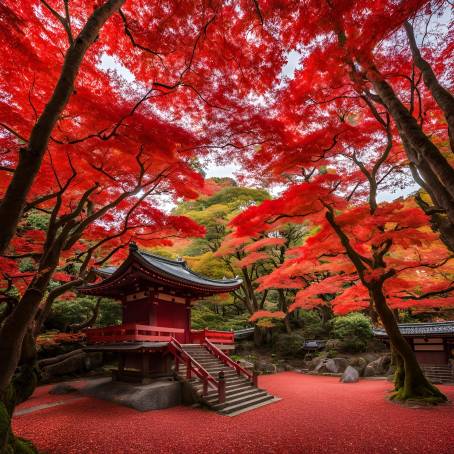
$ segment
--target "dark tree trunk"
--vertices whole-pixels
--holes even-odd
[[[11,383],[4,389],[0,393],[0,453],[6,453],[37,452],[31,443],[25,441],[14,436],[11,429],[11,419],[16,405],[28,399],[33,393],[38,383],[39,375],[36,359],[36,351],[35,340],[31,330],[28,330],[24,338],[20,355],[20,365],[15,374]]]
[[[433,172],[437,177],[442,186],[445,187],[451,198],[454,198],[454,170],[438,149],[424,133],[416,120],[397,97],[392,88],[384,79],[374,65],[369,65],[367,76],[371,82],[377,94],[380,98],[395,121],[399,134],[403,139],[407,140],[412,149],[417,153],[415,164],[418,168],[421,161],[427,162]],[[412,160],[412,155],[408,157]]]
[[[0,217],[2,221],[0,225],[0,254],[5,251],[14,235],[24,207],[28,193],[38,172],[52,132],[59,117],[66,106],[74,89],[74,84],[84,57],[91,44],[95,41],[103,25],[113,14],[117,12],[125,0],[108,0],[91,15],[81,32],[67,51],[59,79],[52,95],[32,130],[26,147],[20,149],[19,160],[11,181],[0,204]]]
[[[397,384],[400,386],[393,395],[393,399],[401,401],[412,400],[423,400],[432,403],[437,403],[447,401],[446,397],[434,386],[425,377],[410,346],[400,332],[396,320],[392,311],[388,306],[382,288],[382,284],[376,283],[371,283],[369,287],[369,292],[385,329],[389,337],[392,348],[397,356],[403,363],[404,376],[402,380],[402,365],[400,365],[399,378]]]
[[[281,310],[286,314],[283,320],[286,331],[289,335],[292,331],[290,321],[290,315],[287,311],[287,303],[283,289],[279,289],[277,291],[278,293],[278,297],[280,309]]]
[[[440,84],[430,64],[423,58],[417,45],[412,25],[408,21],[404,25],[407,35],[414,62],[416,66],[422,73],[424,83],[443,112],[448,125],[448,132],[451,150],[454,153],[454,98],[451,93]]]

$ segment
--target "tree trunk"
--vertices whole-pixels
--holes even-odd
[[[0,225],[0,254],[4,253],[14,235],[23,210],[26,198],[38,172],[52,132],[59,117],[66,106],[74,89],[74,84],[84,57],[91,44],[96,40],[100,30],[105,23],[121,6],[125,0],[109,0],[101,6],[97,8],[87,21],[84,27],[72,45],[68,48],[58,82],[50,99],[33,128],[30,135],[27,147],[20,149],[19,160],[11,181],[0,204],[0,217],[2,221]]]
[[[28,399],[33,393],[38,383],[39,375],[36,359],[36,349],[35,340],[31,330],[28,330],[24,338],[21,350],[20,359],[21,364],[10,385],[0,392],[0,452],[10,453],[23,453],[38,452],[31,443],[14,436],[11,429],[11,419],[16,405]]]
[[[400,387],[396,391],[391,399],[402,401],[412,400],[423,401],[430,403],[437,403],[444,402],[448,399],[434,386],[425,377],[410,346],[400,332],[396,320],[392,311],[388,306],[383,291],[382,284],[373,281],[369,286],[369,292],[385,329],[389,337],[392,348],[401,359],[403,363],[404,378],[401,377],[401,369],[399,372],[400,375],[397,383]]]
[[[407,35],[414,63],[421,72],[423,77],[424,84],[431,93],[436,102],[443,112],[448,125],[448,132],[451,150],[454,153],[454,98],[451,93],[440,84],[430,64],[423,58],[417,45],[412,25],[408,21],[404,25]]]
[[[280,307],[280,310],[284,312],[286,314],[283,320],[284,324],[287,334],[290,334],[292,331],[290,323],[290,315],[287,311],[287,303],[283,289],[279,289],[277,290],[278,294],[278,298]]]
[[[4,322],[0,329],[0,363],[2,366],[0,369],[0,392],[4,391],[9,385],[13,376],[20,359],[22,346],[24,338],[36,315],[39,305],[43,298],[50,280],[57,266],[60,253],[60,249],[55,246],[52,251],[48,252],[46,259],[41,263],[37,273],[11,314]]]
[[[438,149],[424,133],[416,120],[395,94],[391,86],[385,81],[383,77],[374,65],[370,63],[366,63],[367,71],[367,77],[372,84],[377,94],[386,107],[388,111],[395,121],[400,136],[406,139],[411,147],[417,154],[417,161],[413,163],[419,168],[420,161],[425,160],[444,187],[445,187],[451,198],[454,198],[454,170]]]
[[[100,309],[101,298],[98,298],[97,300],[91,316],[86,320],[83,322],[70,325],[69,326],[69,331],[72,332],[79,332],[86,328],[90,328],[96,321],[99,315]]]

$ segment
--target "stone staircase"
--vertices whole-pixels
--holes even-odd
[[[442,383],[454,383],[454,372],[451,366],[446,364],[447,365],[441,364],[422,364],[421,366],[427,378],[432,382],[437,384]]]
[[[196,361],[217,380],[219,372],[223,371],[225,379],[225,402],[221,403],[218,402],[218,391],[212,388],[208,388],[208,392],[206,396],[202,396],[203,390],[203,383],[198,377],[192,377],[189,381],[193,388],[200,397],[203,403],[212,409],[222,414],[232,416],[273,402],[277,400],[276,398],[265,391],[256,387],[243,375],[239,375],[234,368],[227,365],[210,353],[203,345],[197,344],[183,344],[182,349]],[[184,380],[186,376],[186,367],[182,363],[179,368],[178,375]]]

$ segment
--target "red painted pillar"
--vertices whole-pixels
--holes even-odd
[[[186,311],[185,330],[185,343],[190,343],[192,342],[191,337],[191,304],[190,306],[191,301],[190,299],[186,299],[185,307]]]

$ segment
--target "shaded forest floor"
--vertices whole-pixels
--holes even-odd
[[[363,380],[355,384],[341,384],[336,377],[309,376],[291,372],[260,376],[260,385],[283,400],[234,417],[227,417],[205,410],[181,406],[169,409],[142,413],[106,402],[74,394],[57,396],[48,394],[49,386],[39,387],[33,397],[18,408],[18,415],[14,419],[14,428],[18,435],[32,439],[41,451],[48,453],[91,453],[96,454],[121,453],[244,453],[373,453],[446,454],[454,452],[454,406],[450,404],[434,408],[409,408],[390,403],[385,398],[391,383],[381,380]],[[440,386],[452,402],[454,399],[454,386]]]

